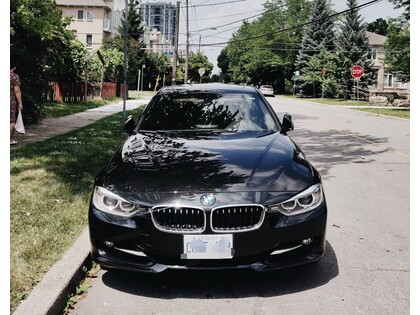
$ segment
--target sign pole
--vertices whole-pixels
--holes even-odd
[[[139,92],[140,78],[141,71],[139,68],[138,77],[137,91],[137,95],[139,96]]]

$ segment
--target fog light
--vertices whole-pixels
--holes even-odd
[[[114,243],[110,241],[105,241],[103,242],[106,247],[113,247],[114,245]]]
[[[308,239],[304,239],[302,242],[303,245],[308,245],[312,243],[313,241],[313,239],[311,238],[306,238]]]

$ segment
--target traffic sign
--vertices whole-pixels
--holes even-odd
[[[205,73],[205,69],[203,68],[199,68],[198,73],[199,71],[200,76],[203,76]]]
[[[357,65],[355,65],[351,70],[351,75],[356,79],[360,79],[360,77],[364,74],[364,70],[361,66]]]

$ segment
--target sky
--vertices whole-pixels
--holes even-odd
[[[263,4],[268,0],[189,0],[189,16],[190,44],[190,50],[194,52],[198,51],[200,47],[202,53],[205,54],[213,65],[213,74],[217,74],[221,71],[217,66],[217,59],[224,45],[218,46],[203,46],[207,44],[225,42],[231,38],[232,33],[240,27],[243,19],[250,18],[249,21],[257,19],[256,15],[261,14],[264,10]],[[365,22],[371,22],[379,18],[387,19],[390,17],[397,17],[403,12],[400,8],[399,10],[393,8],[393,4],[387,0],[383,0],[379,2],[361,9],[360,12]],[[179,49],[185,49],[186,37],[186,1],[184,0],[181,3]],[[346,0],[331,0],[332,8],[338,12],[348,9]],[[359,5],[372,1],[370,0],[358,0]],[[239,23],[229,24],[238,21]]]

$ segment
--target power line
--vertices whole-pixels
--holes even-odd
[[[259,9],[261,10],[256,10],[250,11],[239,13],[227,15],[220,16],[207,18],[202,18],[199,20],[210,20],[223,18],[235,16],[242,15],[250,13],[254,13],[260,11],[265,11],[265,9]]]
[[[203,4],[191,6],[189,7],[198,7],[213,6],[226,4],[230,4],[233,3],[247,1],[245,0],[235,0],[231,1],[228,1],[216,3],[210,4]]]
[[[231,40],[227,42],[223,42],[208,44],[202,44],[202,46],[210,46],[221,45],[225,44],[242,42],[264,37],[292,30],[297,28],[301,28],[305,26],[309,25],[315,22],[317,22],[330,18],[349,12],[354,10],[358,10],[367,6],[369,6],[384,0],[373,0],[371,1],[366,3],[358,6],[341,11],[337,13],[332,14],[324,18],[316,19],[317,20],[312,20],[308,22],[293,26],[288,28],[273,32],[260,35],[242,39],[232,40]],[[215,33],[218,34],[220,33]]]

